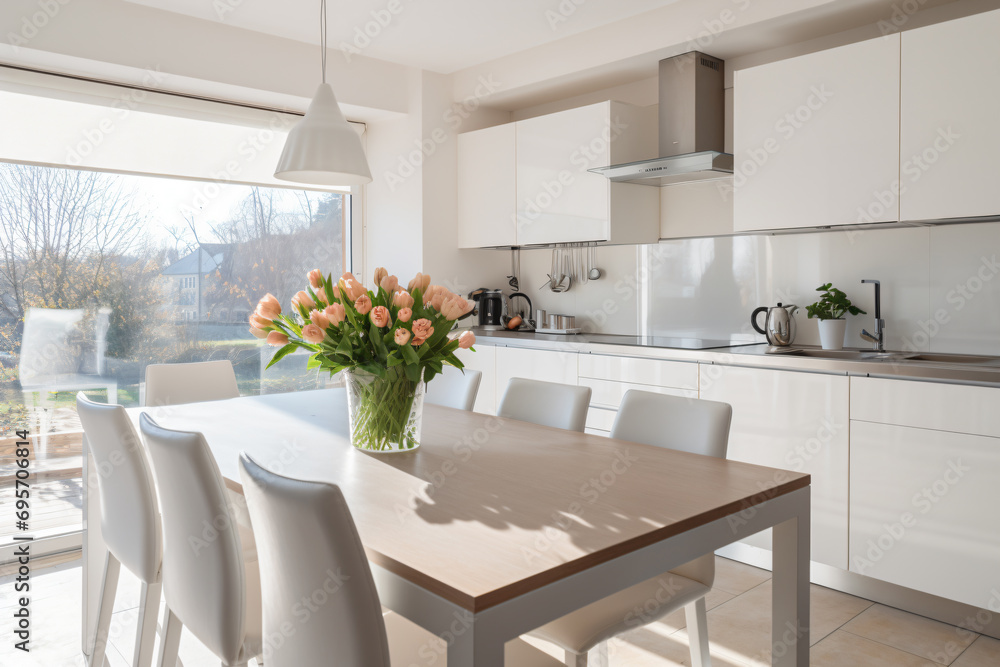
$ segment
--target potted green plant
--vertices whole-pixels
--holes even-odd
[[[829,282],[817,288],[822,295],[819,300],[807,307],[807,315],[810,319],[815,318],[819,319],[819,330],[822,349],[838,350],[843,348],[845,338],[846,322],[844,315],[848,313],[852,315],[867,314],[863,310],[853,305],[844,292],[836,288]]]

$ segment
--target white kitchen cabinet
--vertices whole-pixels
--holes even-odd
[[[1000,581],[1000,439],[989,437],[851,420],[850,549],[850,571],[982,608],[993,605]],[[945,412],[948,408],[941,404],[935,411]]]
[[[593,168],[656,157],[656,131],[654,110],[612,101],[608,101],[516,122],[517,241],[519,245],[583,242],[654,243],[659,237],[659,192],[657,188],[632,184],[610,182],[606,177],[587,171]]]
[[[617,409],[607,409],[596,407],[592,404],[589,408],[586,423],[586,432],[599,435],[609,436],[613,426],[617,413]]]
[[[458,135],[457,146],[458,161],[457,192],[458,246],[464,248],[499,247],[517,245],[516,230],[516,202],[515,125],[510,123]]]
[[[580,377],[579,385],[590,387],[592,391],[591,406],[617,411],[626,392],[632,389],[667,395],[691,398],[698,398],[698,389],[686,389],[602,380],[592,378]]]
[[[893,192],[899,173],[900,37],[896,34],[736,71],[734,75],[734,229],[743,231],[890,222],[899,220],[898,193]],[[969,69],[980,71],[978,62]]]
[[[849,435],[849,385],[847,376],[841,376],[713,365],[701,365],[701,398],[729,403],[734,408],[727,458],[811,475],[812,533],[812,560],[847,570],[848,538]],[[771,549],[770,531],[765,531],[743,541],[753,546]]]
[[[582,354],[579,361],[579,374],[581,378],[587,377],[596,379],[694,390],[698,390],[698,365],[693,363],[656,359],[597,354]]]
[[[495,384],[496,402],[498,407],[511,378],[517,377],[573,385],[578,385],[578,353],[572,352],[511,347],[496,347],[496,380]]]
[[[901,196],[901,219],[905,221],[1000,215],[1000,190],[996,186],[996,161],[1000,148],[1000,33],[1000,11],[992,11],[912,30],[902,33],[900,157],[901,180],[906,189]]]
[[[996,409],[1000,402],[1000,388],[890,379],[856,377],[851,380],[851,419],[927,429],[966,433],[1000,438],[1000,412]]]
[[[465,364],[465,368],[483,372],[474,408],[475,412],[492,415],[496,415],[496,346],[477,343],[474,351],[460,349],[455,351],[456,356]]]

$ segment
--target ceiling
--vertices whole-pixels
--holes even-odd
[[[674,3],[679,0],[329,0],[329,46],[342,50],[345,43],[366,56],[446,74],[612,23]],[[309,43],[319,43],[319,0],[284,0],[279,4],[269,0],[127,0],[141,5]],[[388,9],[389,5],[397,9],[394,15]]]

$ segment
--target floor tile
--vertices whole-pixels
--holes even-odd
[[[619,665],[631,667],[671,667],[691,665],[690,653],[687,634],[679,631],[668,635],[669,629],[659,624],[652,624],[631,631],[609,642],[609,661],[611,665]],[[710,648],[713,667],[748,667],[748,663],[731,654],[720,654],[714,646]]]
[[[936,663],[874,641],[844,631],[839,629],[811,648],[810,657],[810,667],[866,667],[870,666],[887,667],[935,667]]]
[[[719,606],[708,613],[709,638],[714,653],[754,665],[769,665],[772,647],[771,630],[771,604],[772,586],[771,581],[766,581],[747,592]],[[812,584],[810,591],[811,636],[810,641],[814,644],[850,620],[870,606],[872,602]],[[686,636],[686,630],[679,633]]]
[[[662,626],[662,630],[669,634],[686,627],[686,614],[683,608],[673,612],[662,619],[651,625]],[[706,608],[710,610],[736,597],[737,596],[717,588],[713,588],[706,597]]]
[[[997,667],[1000,663],[1000,640],[984,636],[980,636],[952,663],[952,667]]]
[[[977,635],[953,626],[876,603],[843,627],[845,631],[888,645],[943,665],[948,665],[976,639]]]
[[[754,567],[740,562],[716,556],[716,575],[714,587],[734,595],[739,595],[770,579],[772,575],[769,571]]]

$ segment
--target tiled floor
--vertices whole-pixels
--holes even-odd
[[[812,586],[812,667],[933,667],[940,664],[956,667],[997,667],[1000,663],[1000,641],[818,586]],[[770,664],[770,573],[718,557],[716,587],[708,597],[708,618],[713,664],[719,667],[744,667]],[[0,645],[0,665],[15,667],[84,667],[80,653],[80,560],[62,560],[45,569],[35,569],[33,608],[35,629],[32,654],[14,653],[7,641]],[[612,666],[665,667],[690,664],[683,611],[615,639],[608,648]],[[131,658],[139,593],[138,582],[124,571],[117,597],[107,667],[127,667]],[[186,632],[180,649],[183,667],[216,667],[219,661]],[[11,582],[10,573],[0,568],[0,618],[11,618],[13,597],[6,595]],[[425,663],[417,661],[406,667],[424,667]],[[541,648],[552,649],[534,641]]]

